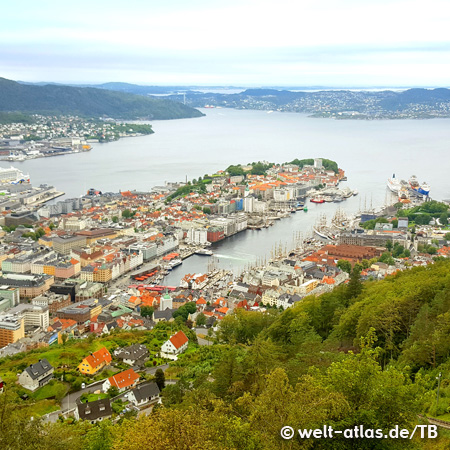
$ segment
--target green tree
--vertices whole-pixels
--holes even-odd
[[[115,386],[110,386],[110,387],[107,392],[109,398],[113,398],[119,395],[119,389]]]
[[[350,274],[352,270],[352,266],[350,262],[348,260],[342,259],[340,260],[338,260],[337,264],[336,264],[339,269]]]
[[[155,373],[155,382],[160,390],[161,391],[164,389],[165,385],[165,375],[163,370],[161,369],[157,369]]]
[[[196,318],[196,326],[204,326],[206,323],[206,317],[203,313],[199,313]]]
[[[112,218],[112,222],[114,223],[118,223],[119,221],[119,220],[118,216],[113,216]]]
[[[355,265],[350,275],[350,279],[348,284],[347,287],[347,295],[349,299],[356,298],[362,291],[362,284],[361,279],[360,268],[359,267]]]
[[[149,306],[142,306],[140,312],[141,316],[144,317],[152,317],[154,310],[154,308]]]

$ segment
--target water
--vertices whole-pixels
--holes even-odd
[[[386,181],[394,172],[397,177],[407,179],[414,174],[431,185],[431,197],[438,199],[450,198],[448,151],[450,142],[450,123],[447,119],[374,121],[313,119],[303,114],[223,109],[204,109],[205,117],[192,119],[152,122],[156,134],[135,138],[129,138],[106,144],[94,144],[92,152],[32,160],[13,164],[30,174],[33,185],[48,183],[65,192],[67,197],[78,197],[92,187],[106,192],[131,189],[146,190],[165,182],[196,178],[225,168],[229,165],[264,160],[283,162],[296,158],[325,157],[336,161],[346,172],[349,188],[358,189],[360,195],[337,204],[308,205],[309,213],[298,212],[278,222],[271,228],[259,231],[246,231],[213,246],[213,251],[218,254],[221,268],[242,267],[259,257],[270,256],[270,250],[282,240],[283,246],[292,240],[293,231],[309,231],[322,211],[330,220],[338,206],[349,212],[355,212],[361,207],[383,205],[386,195]],[[184,273],[206,271],[208,257],[194,256],[172,271],[168,281],[176,284]]]

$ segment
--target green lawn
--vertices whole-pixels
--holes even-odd
[[[59,401],[65,396],[68,391],[70,387],[67,383],[60,382],[60,381],[53,380],[46,385],[32,393],[30,396],[36,400],[42,400],[52,398],[54,398]]]
[[[104,393],[99,393],[101,394],[89,394],[87,397],[87,402],[97,401],[98,400],[108,398],[108,394]]]

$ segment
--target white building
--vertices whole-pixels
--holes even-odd
[[[177,360],[178,355],[184,352],[188,345],[188,339],[186,335],[181,331],[179,331],[174,335],[162,345],[161,350],[161,356],[168,359]]]

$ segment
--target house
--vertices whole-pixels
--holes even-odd
[[[91,354],[85,358],[83,360],[78,367],[78,369],[82,374],[92,375],[96,373],[111,362],[112,358],[108,350],[104,346],[103,348]]]
[[[78,403],[74,413],[77,420],[85,420],[89,421],[93,423],[107,419],[111,417],[112,411],[110,399],[101,399],[96,401],[85,403]]]
[[[153,322],[157,323],[161,321],[164,321],[171,322],[174,320],[173,315],[174,309],[167,308],[163,311],[154,311],[152,318]]]
[[[20,385],[29,390],[34,391],[39,388],[47,384],[53,377],[54,368],[50,364],[46,359],[42,359],[26,368],[20,375],[18,379]]]
[[[162,345],[161,350],[161,356],[168,359],[177,360],[177,356],[185,351],[188,345],[188,339],[186,335],[182,331],[178,331],[177,333],[170,338]]]
[[[109,378],[103,383],[102,388],[104,392],[107,392],[109,388],[113,386],[117,388],[121,393],[127,389],[133,388],[138,382],[140,377],[131,367],[130,369],[114,375]]]
[[[146,404],[159,398],[160,390],[158,386],[155,382],[146,383],[140,384],[128,394],[128,400],[136,406],[141,406]]]
[[[142,366],[149,355],[149,351],[145,345],[135,344],[128,347],[122,349],[118,349],[114,352],[114,356],[118,359],[131,366]]]

